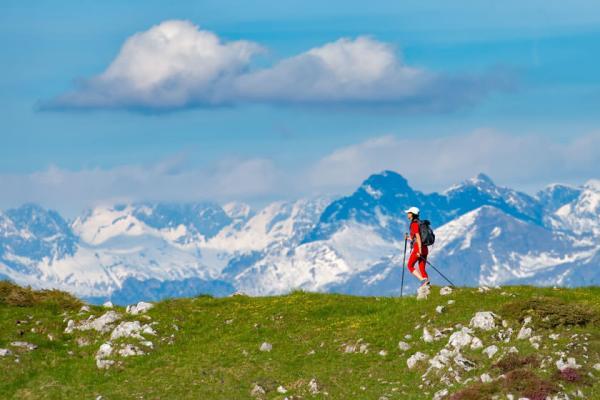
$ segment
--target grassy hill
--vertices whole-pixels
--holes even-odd
[[[508,393],[518,397],[543,398],[548,394],[566,393],[572,398],[578,391],[589,399],[600,399],[600,372],[593,367],[600,362],[600,288],[564,289],[543,289],[528,287],[507,287],[480,292],[476,289],[458,289],[443,297],[435,287],[427,300],[418,301],[414,298],[364,297],[296,292],[285,296],[251,298],[244,296],[221,298],[202,297],[162,301],[145,313],[133,315],[118,307],[113,308],[121,317],[104,333],[92,329],[64,332],[70,319],[72,326],[85,326],[80,321],[97,318],[111,310],[91,305],[80,312],[81,303],[60,291],[36,292],[0,282],[0,349],[7,349],[9,354],[0,357],[0,399],[220,399],[431,399],[439,390],[448,389],[447,399],[478,399],[505,398]],[[454,362],[423,377],[430,365],[425,359],[409,370],[406,360],[418,351],[432,358],[448,345],[449,335],[466,326],[477,311],[492,311],[499,316],[496,329],[485,331],[474,328],[472,334],[483,341],[483,348],[496,344],[499,350],[491,359],[479,349],[463,348],[460,353],[474,365],[467,371]],[[111,340],[113,354],[107,357],[115,363],[105,369],[98,369],[95,358],[101,345],[109,340],[115,326],[124,321],[139,321],[142,326],[150,326],[156,334],[142,332],[138,338],[122,337]],[[537,350],[529,339],[516,339],[527,315],[532,317],[533,336],[539,336]],[[114,354],[127,343],[146,354],[126,357]],[[578,365],[559,371],[555,362],[572,356]],[[15,340],[38,346],[32,350],[11,345]],[[422,340],[423,326],[435,337],[430,343]],[[513,328],[513,334],[506,343],[499,337]],[[411,346],[406,352],[398,347],[400,340]],[[483,383],[479,377],[488,373],[493,381]],[[259,350],[264,341],[271,345],[271,351]],[[445,306],[441,313],[435,310],[440,305]],[[280,394],[279,385],[288,392]]]

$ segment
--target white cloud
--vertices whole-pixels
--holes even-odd
[[[449,76],[406,65],[391,45],[363,36],[353,39],[343,38],[280,61],[269,67],[252,68],[252,58],[264,50],[258,43],[243,40],[226,42],[213,33],[199,28],[188,21],[173,20],[164,22],[127,39],[116,58],[102,74],[83,81],[73,90],[43,104],[41,109],[77,109],[112,108],[170,110],[198,106],[209,106],[248,102],[322,104],[390,104],[405,111],[444,111],[469,105],[485,96],[488,92],[505,88],[507,82],[501,77],[488,74],[480,76]]]
[[[181,165],[185,160],[180,157],[172,157],[153,165],[126,165],[105,169],[97,168],[77,170],[70,170],[52,166],[47,169],[27,174],[0,174],[0,185],[3,189],[3,195],[0,201],[0,209],[17,206],[26,202],[32,202],[56,209],[68,215],[72,215],[92,205],[134,201],[198,201],[203,200],[224,202],[232,200],[261,201],[264,196],[280,192],[280,176],[271,160],[258,158],[250,159],[224,159],[215,164],[202,168],[186,168]]]
[[[390,169],[404,175],[415,189],[427,191],[439,191],[480,172],[487,173],[500,184],[518,188],[539,189],[551,182],[578,183],[597,177],[600,164],[600,131],[563,142],[539,135],[526,135],[516,136],[489,130],[480,130],[466,134],[434,138],[416,137],[406,138],[390,135],[373,138],[357,144],[340,148],[301,169],[287,169],[267,158],[227,158],[202,168],[189,166],[185,155],[178,154],[153,165],[127,165],[106,169],[95,168],[75,171],[54,167],[28,174],[0,174],[0,185],[3,195],[0,199],[0,209],[16,206],[26,202],[35,202],[58,210],[71,216],[90,205],[132,201],[191,201],[208,200],[222,202],[237,200],[258,204],[277,199],[285,199],[322,194],[342,195],[354,191],[359,184],[371,174]]]
[[[49,105],[59,107],[96,108],[139,107],[144,108],[175,108],[184,107],[194,103],[211,103],[220,102],[219,90],[248,66],[251,57],[261,51],[260,45],[247,41],[235,41],[224,43],[214,33],[201,29],[187,21],[172,20],[161,23],[144,32],[137,33],[126,40],[116,58],[103,73],[86,81],[75,90],[57,98]]]
[[[512,135],[489,130],[478,130],[471,133],[438,138],[418,137],[402,138],[390,135],[373,138],[361,143],[337,149],[322,159],[308,171],[309,186],[340,190],[353,188],[371,173],[387,169],[395,170],[405,176],[414,187],[424,190],[438,190],[481,172],[486,173],[499,182],[520,187],[540,188],[551,181],[580,182],[597,176],[600,163],[600,132],[577,137],[565,142],[541,135]]]

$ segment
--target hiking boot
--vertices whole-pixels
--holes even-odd
[[[430,283],[429,279],[424,279],[426,280],[423,280],[420,286],[420,287],[429,286],[430,284]]]

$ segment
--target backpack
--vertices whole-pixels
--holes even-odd
[[[421,238],[422,244],[426,246],[430,246],[434,244],[435,240],[435,235],[430,225],[430,220],[417,220],[416,222],[419,226],[419,231]]]

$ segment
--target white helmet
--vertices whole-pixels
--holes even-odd
[[[419,208],[412,206],[414,207],[410,207],[410,208],[404,212],[408,213],[411,213],[415,215],[418,215],[420,212]]]

